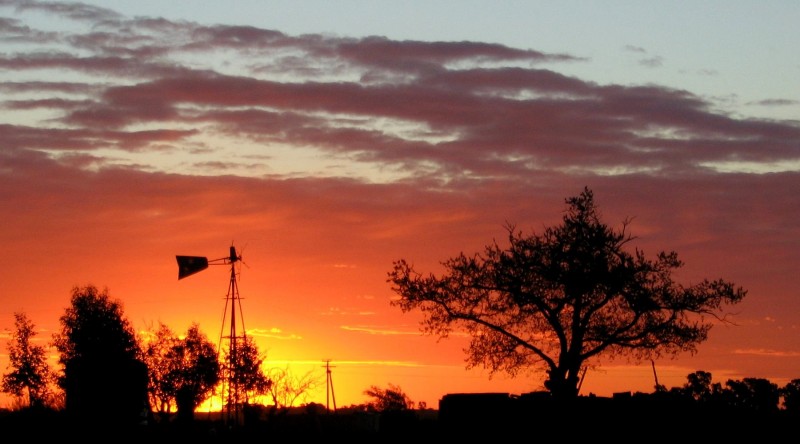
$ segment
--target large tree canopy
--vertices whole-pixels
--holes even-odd
[[[107,289],[100,290],[91,284],[83,287],[76,287],[72,289],[71,302],[60,319],[62,327],[60,332],[53,335],[53,342],[60,355],[60,363],[66,365],[69,361],[82,358],[91,359],[98,358],[109,359],[122,357],[131,358],[139,358],[141,353],[134,329],[124,314],[123,306],[120,301],[111,298]]]
[[[53,335],[53,342],[60,355],[59,362],[63,367],[63,374],[59,379],[59,384],[65,391],[67,410],[75,415],[75,419],[88,420],[99,420],[109,423],[118,421],[137,422],[147,406],[147,368],[142,359],[142,352],[134,330],[124,313],[122,303],[111,298],[107,289],[100,290],[91,284],[84,287],[73,287],[71,303],[60,318],[61,331]]]
[[[683,265],[675,252],[661,252],[651,261],[639,249],[629,252],[624,249],[634,238],[626,232],[628,219],[618,231],[601,222],[592,191],[586,188],[577,196],[566,199],[567,208],[561,224],[547,228],[543,233],[525,236],[511,225],[507,225],[509,246],[504,249],[496,242],[486,246],[484,252],[468,256],[463,253],[442,263],[446,271],[440,276],[419,274],[404,258],[395,262],[387,280],[400,297],[390,303],[406,312],[418,309],[426,316],[421,325],[424,333],[446,337],[455,328],[463,328],[472,338],[466,351],[468,368],[482,365],[493,373],[503,371],[513,376],[524,370],[546,369],[545,386],[554,397],[571,398],[578,395],[581,372],[599,357],[623,356],[636,360],[696,351],[697,345],[706,340],[714,319],[725,319],[724,305],[740,303],[747,291],[723,280],[706,280],[688,287],[673,281],[672,273]]]

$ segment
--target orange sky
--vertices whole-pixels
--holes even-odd
[[[799,129],[797,121],[743,117],[722,111],[712,98],[660,85],[601,84],[558,73],[560,65],[582,62],[580,57],[495,45],[287,35],[273,30],[132,19],[88,6],[65,34],[45,34],[46,24],[3,9],[15,22],[2,59],[0,146],[0,332],[14,329],[14,312],[24,311],[39,329],[43,343],[57,330],[73,286],[107,287],[137,330],[144,331],[162,322],[181,333],[194,321],[215,343],[220,336],[228,282],[228,268],[215,266],[179,281],[175,255],[224,257],[233,243],[244,256],[239,283],[245,328],[267,355],[267,366],[316,372],[321,385],[305,401],[326,403],[324,360],[330,359],[337,406],[364,403],[369,386],[399,385],[413,401],[435,406],[444,394],[456,392],[524,392],[541,389],[541,374],[512,378],[464,369],[463,336],[440,341],[419,334],[417,313],[404,314],[388,303],[394,296],[386,279],[394,260],[406,259],[421,271],[439,272],[439,263],[459,253],[475,253],[494,240],[504,241],[506,221],[529,233],[559,222],[565,199],[590,186],[607,224],[617,227],[630,216],[636,246],[652,257],[661,250],[675,250],[686,263],[677,278],[688,285],[704,278],[730,280],[750,292],[730,318],[736,325],[716,325],[697,354],[655,361],[659,382],[669,387],[683,384],[691,371],[711,371],[715,382],[761,376],[781,385],[800,376],[800,306],[795,275],[800,265]],[[616,360],[587,372],[581,392],[609,395],[617,391],[651,391],[655,383],[651,364]],[[5,342],[0,341],[0,371],[8,370]]]

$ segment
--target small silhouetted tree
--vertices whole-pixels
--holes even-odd
[[[179,344],[180,340],[166,324],[159,322],[159,327],[155,332],[151,332],[148,339],[144,345],[144,358],[147,365],[149,382],[148,387],[149,402],[152,410],[156,412],[161,420],[167,419],[170,413],[177,409],[175,397],[176,393],[175,369],[179,367],[182,362],[172,359],[172,349]]]
[[[198,323],[192,323],[183,339],[175,338],[162,326],[160,330],[164,342],[158,352],[163,353],[158,359],[160,368],[150,373],[151,381],[151,388],[156,385],[161,401],[172,405],[172,399],[176,407],[179,420],[184,422],[193,420],[196,408],[212,394],[221,377],[221,368],[215,346],[200,329]]]
[[[110,298],[107,288],[101,291],[91,285],[83,287],[73,287],[71,303],[60,318],[61,331],[53,335],[53,344],[60,354],[59,361],[63,368],[58,382],[65,392],[66,410],[78,419],[88,420],[95,419],[104,423],[138,421],[147,407],[147,370],[135,332],[124,314],[121,302]]]
[[[783,409],[794,414],[800,414],[800,379],[794,379],[781,388],[781,395],[783,399]]]
[[[259,350],[256,343],[252,337],[247,336],[237,343],[236,356],[232,359],[228,351],[226,354],[223,366],[223,371],[232,376],[229,384],[235,384],[242,399],[231,400],[234,402],[239,403],[249,404],[251,399],[268,393],[272,383],[270,379],[265,373],[262,367],[265,357]],[[232,366],[232,369],[227,367]]]
[[[14,313],[15,321],[15,329],[11,336],[12,340],[7,343],[7,348],[9,357],[8,372],[2,376],[2,391],[21,399],[24,398],[28,407],[33,408],[45,407],[52,402],[51,384],[54,380],[54,374],[47,362],[47,355],[45,347],[33,344],[36,332],[34,323],[22,312]]]
[[[695,407],[702,408],[708,410],[717,410],[726,408],[726,391],[720,383],[713,382],[711,373],[706,371],[699,370],[687,375],[687,382],[683,385],[679,387],[674,387],[667,392],[675,400],[680,400],[688,402]]]
[[[415,418],[413,410],[414,403],[406,393],[398,386],[390,383],[386,389],[373,385],[363,392],[373,399],[367,403],[366,408],[367,412],[375,412],[379,413],[379,426],[382,431],[386,433],[393,434],[406,433],[413,428]]]
[[[372,401],[367,404],[369,410],[380,412],[386,412],[403,411],[413,409],[414,403],[402,389],[398,386],[390,383],[387,388],[381,388],[377,386],[370,386],[364,393],[372,398]]]
[[[687,381],[683,388],[684,392],[695,401],[700,402],[709,402],[712,398],[714,396],[720,392],[721,386],[712,382],[712,375],[710,372],[702,371],[697,371],[688,375],[687,376]]]
[[[723,280],[705,280],[695,285],[685,286],[674,281],[672,274],[683,265],[675,252],[661,252],[651,261],[639,249],[629,253],[625,248],[634,238],[626,232],[629,220],[624,221],[621,230],[613,229],[602,222],[592,191],[586,188],[580,195],[566,199],[567,208],[561,224],[547,228],[540,234],[524,235],[508,224],[508,246],[504,248],[496,242],[485,247],[484,252],[468,256],[463,253],[442,263],[446,270],[441,277],[420,274],[404,259],[396,261],[388,279],[399,298],[390,303],[406,312],[418,309],[427,316],[421,323],[422,332],[446,338],[454,328],[463,328],[473,338],[466,351],[468,368],[482,366],[494,373],[504,371],[513,377],[523,370],[545,369],[547,375],[544,384],[555,399],[577,398],[582,370],[602,357],[624,356],[636,360],[696,351],[697,344],[706,340],[712,324],[705,316],[725,321],[723,306],[740,302],[747,292]]]
[[[267,370],[267,376],[271,383],[268,389],[267,394],[272,401],[275,408],[280,409],[293,406],[299,401],[301,402],[305,400],[310,391],[314,390],[320,383],[321,378],[312,371],[309,371],[301,375],[294,374],[288,366],[281,368],[271,368]]]

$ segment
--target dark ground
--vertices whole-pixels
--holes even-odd
[[[263,411],[230,425],[199,412],[191,422],[172,421],[140,423],[125,423],[71,418],[63,412],[47,410],[0,411],[0,436],[28,442],[120,441],[134,443],[218,443],[285,442],[289,440],[329,440],[372,443],[389,442],[419,443],[424,442],[477,441],[501,442],[505,441],[554,442],[610,440],[616,443],[703,441],[711,442],[753,440],[757,442],[792,442],[800,429],[800,417],[782,411],[765,414],[733,410],[713,411],[683,404],[613,403],[600,399],[577,406],[565,407],[547,403],[507,406],[492,403],[491,399],[479,399],[481,404],[462,403],[455,406],[449,405],[443,410],[413,410],[383,413],[355,412],[309,412],[274,414]]]

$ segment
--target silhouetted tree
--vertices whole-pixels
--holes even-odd
[[[272,368],[267,370],[267,376],[271,383],[267,392],[273,403],[274,407],[279,408],[293,407],[298,401],[302,402],[306,397],[310,391],[314,390],[320,383],[321,378],[317,376],[311,370],[300,376],[293,374],[288,365],[284,368]]]
[[[781,388],[781,395],[783,399],[783,410],[796,414],[800,414],[800,379],[794,379]]]
[[[236,355],[232,360],[229,351],[226,354],[223,366],[225,372],[232,376],[232,380],[228,384],[235,384],[242,399],[233,400],[234,402],[239,403],[249,404],[251,399],[258,396],[267,394],[271,386],[272,382],[262,368],[265,357],[260,353],[256,344],[252,337],[244,337],[238,344],[236,350]],[[232,364],[232,369],[226,368]]]
[[[147,407],[147,368],[143,361],[139,344],[133,329],[124,315],[121,302],[111,299],[106,288],[100,292],[96,287],[90,285],[83,287],[75,287],[72,291],[71,304],[60,319],[62,330],[53,335],[53,344],[60,353],[59,362],[63,367],[63,372],[59,379],[59,384],[65,391],[66,410],[75,415],[77,419],[89,420],[93,418],[104,423],[138,421]]]
[[[685,393],[692,399],[699,402],[707,402],[711,401],[713,397],[719,394],[722,390],[720,384],[712,382],[712,375],[710,372],[702,371],[697,371],[688,375],[687,376],[687,382],[683,388]]]
[[[526,236],[507,225],[509,246],[505,249],[495,242],[485,247],[484,253],[467,256],[463,253],[442,263],[446,270],[441,277],[420,274],[404,259],[396,261],[388,279],[399,298],[390,303],[406,312],[419,308],[426,316],[421,328],[424,333],[446,337],[456,327],[464,327],[472,338],[467,352],[467,367],[485,366],[493,373],[503,371],[515,377],[520,371],[544,367],[548,373],[544,385],[556,399],[572,399],[578,395],[581,372],[589,363],[597,364],[599,357],[625,356],[635,360],[695,351],[697,344],[707,339],[712,323],[705,319],[706,315],[724,320],[722,305],[739,303],[747,292],[723,280],[705,280],[696,285],[684,286],[673,281],[672,272],[683,265],[675,252],[661,252],[651,261],[637,248],[632,254],[623,248],[634,238],[625,231],[631,220],[625,220],[619,231],[602,224],[592,191],[586,188],[580,195],[566,199],[567,209],[560,225],[547,228],[542,234]]]
[[[763,413],[774,413],[779,409],[780,391],[777,385],[764,378],[745,378],[741,380],[730,380],[726,381],[725,402],[727,406],[737,409]]]
[[[365,409],[369,412],[375,412],[379,413],[379,427],[381,431],[395,437],[400,437],[414,429],[415,423],[415,418],[413,410],[414,403],[404,391],[398,386],[390,383],[386,389],[375,386],[371,386],[363,393],[373,398],[367,404]]]
[[[35,326],[25,313],[17,312],[15,316],[15,329],[7,346],[9,358],[8,371],[2,378],[2,391],[19,398],[26,398],[27,406],[33,408],[44,407],[52,402],[52,394],[50,388],[55,376],[47,361],[47,355],[45,347],[31,344],[36,335]]]
[[[151,399],[156,402],[158,411],[162,418],[175,407],[179,420],[184,422],[193,420],[195,409],[210,396],[221,377],[221,368],[215,346],[200,329],[197,323],[191,324],[183,339],[176,336],[169,327],[161,323],[153,339],[145,347],[145,354],[149,370],[149,391]]]
[[[687,375],[687,381],[683,386],[671,388],[667,393],[670,397],[664,399],[670,399],[674,401],[683,401],[685,405],[691,405],[697,408],[702,408],[706,410],[717,410],[726,408],[726,399],[725,390],[720,383],[712,382],[712,373],[705,371],[699,370]]]
[[[389,384],[388,388],[383,389],[377,386],[371,386],[363,392],[374,399],[368,403],[368,408],[377,412],[383,412],[402,411],[412,409],[414,404],[412,400],[407,396],[399,386]]]
[[[150,338],[146,342],[144,346],[144,358],[147,365],[149,382],[148,387],[149,402],[152,410],[158,413],[161,420],[168,418],[169,414],[177,408],[175,399],[176,389],[172,371],[181,363],[171,360],[171,350],[181,341],[165,323],[159,323],[159,327],[155,332],[151,332]]]

